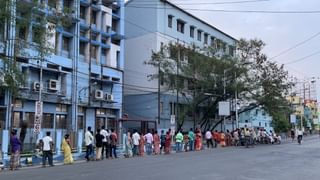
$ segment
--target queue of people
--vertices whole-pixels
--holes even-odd
[[[160,134],[155,130],[149,131],[145,134],[134,129],[132,134],[129,130],[126,134],[124,141],[124,157],[128,158],[138,156],[151,155],[170,154],[174,143],[174,149],[177,153],[191,151],[199,151],[205,148],[203,144],[204,140],[208,149],[213,148],[231,146],[242,146],[251,147],[258,143],[281,143],[281,137],[272,131],[268,132],[263,129],[255,129],[244,127],[230,132],[228,129],[226,132],[216,130],[212,132],[208,129],[204,134],[199,127],[194,131],[192,128],[188,131],[179,130],[174,134],[170,128],[167,132],[161,130]],[[118,158],[117,151],[118,138],[114,129],[109,130],[102,126],[101,129],[97,129],[95,136],[93,133],[91,127],[88,127],[85,133],[84,142],[86,149],[85,159],[88,161],[95,160]],[[46,167],[47,158],[49,166],[54,166],[53,161],[53,157],[54,145],[50,132],[46,132],[46,136],[39,141],[39,146],[42,153],[42,166]],[[14,170],[18,168],[21,148],[21,143],[17,136],[17,131],[14,129],[11,133],[11,148],[10,169]],[[72,164],[73,162],[72,150],[70,144],[70,135],[66,134],[62,140],[61,149],[63,151],[64,159],[64,164]],[[94,154],[94,146],[96,152]],[[297,133],[300,135],[303,133]]]

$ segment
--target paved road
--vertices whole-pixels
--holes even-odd
[[[254,148],[247,149],[242,147],[207,150],[199,152],[192,152],[158,156],[152,156],[139,158],[108,160],[100,161],[96,162],[80,163],[72,165],[60,166],[49,168],[24,169],[13,172],[8,171],[0,172],[0,180],[15,180],[19,179],[28,180],[48,180],[52,179],[67,180],[99,180],[103,179],[118,180],[164,180],[168,179],[179,180],[290,180],[320,180],[320,139],[316,137],[304,141],[302,145],[292,143],[277,145],[261,145]]]

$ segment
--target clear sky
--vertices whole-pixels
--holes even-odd
[[[267,44],[264,51],[268,57],[278,56],[271,60],[284,64],[292,62],[284,66],[292,76],[300,78],[320,77],[320,60],[320,0],[172,0],[170,1],[182,7],[191,13],[238,39],[243,38],[249,39],[256,38],[263,40]],[[244,11],[246,12],[218,12],[214,10],[228,10]],[[311,13],[276,13],[274,12],[289,12],[314,11]],[[289,51],[285,51],[301,42],[301,45]],[[320,78],[317,82],[318,88],[318,98],[320,93]],[[264,11],[266,13],[251,13],[246,11]],[[298,62],[292,63],[294,61]]]

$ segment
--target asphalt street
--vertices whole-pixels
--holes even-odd
[[[128,159],[122,158],[111,160],[79,163],[72,165],[66,165],[44,168],[23,169],[16,171],[6,171],[0,172],[0,180],[16,180],[20,179],[27,180],[49,180],[53,179],[66,180],[99,180],[105,179],[112,180],[195,180],[301,180],[305,179],[312,180],[320,180],[320,139],[316,136],[313,137],[303,141],[302,145],[299,145],[295,142],[278,145],[260,145],[253,148],[233,147],[204,150],[200,152],[191,152],[157,156],[149,156],[138,158],[132,158]]]

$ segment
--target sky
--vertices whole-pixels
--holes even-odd
[[[238,39],[242,38],[249,39],[257,38],[262,40],[267,44],[263,52],[270,58],[277,56],[271,60],[285,65],[285,69],[289,72],[290,76],[298,77],[298,81],[307,80],[312,77],[319,78],[320,72],[320,0],[170,0],[172,2],[223,31],[232,36]],[[251,11],[273,11],[280,12],[287,11],[313,11],[316,13],[262,13],[218,12],[213,10],[228,10]],[[320,98],[320,79],[316,81],[317,87],[317,94]],[[305,43],[284,53],[281,53],[293,47],[301,42]],[[296,63],[285,63],[296,61]]]

